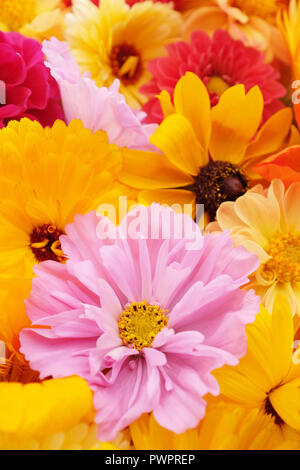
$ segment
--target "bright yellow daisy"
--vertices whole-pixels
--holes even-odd
[[[147,62],[166,53],[164,46],[180,37],[182,22],[180,14],[172,9],[171,5],[147,1],[135,4],[131,9],[124,0],[101,0],[99,8],[89,0],[73,0],[73,13],[66,15],[67,28],[66,35],[72,51],[83,72],[88,71],[99,86],[109,86],[117,77],[121,83],[120,90],[125,96],[129,105],[138,109],[147,98],[138,91],[141,85],[150,80],[151,76],[147,69]]]
[[[0,30],[5,31],[16,31],[40,41],[48,39],[52,36],[63,38],[63,28],[64,14],[66,6],[64,0],[0,0]]]
[[[123,172],[120,178],[124,183],[139,189],[139,202],[147,204],[153,202],[188,204],[203,204],[212,221],[220,204],[227,200],[233,201],[246,192],[254,175],[252,169],[254,165],[281,147],[289,133],[292,119],[292,111],[286,108],[273,115],[259,130],[263,109],[263,99],[260,89],[256,86],[246,94],[243,85],[237,85],[224,91],[217,106],[212,109],[207,89],[203,83],[195,74],[189,72],[176,84],[173,106],[169,94],[165,91],[161,92],[160,99],[165,118],[149,140],[163,153],[154,153],[125,150],[124,155],[125,159]]]
[[[264,414],[272,416],[275,420],[275,424],[283,431],[291,432],[289,428],[299,433],[300,429],[300,369],[299,350],[293,353],[294,339],[294,330],[293,319],[287,298],[278,295],[274,304],[272,315],[263,307],[257,316],[255,322],[247,327],[248,351],[236,367],[224,367],[214,372],[221,389],[221,395],[234,402],[252,409],[259,408]]]
[[[218,400],[216,404],[210,404],[207,408],[205,417],[196,429],[192,429],[181,435],[175,434],[160,426],[151,415],[146,414],[130,426],[132,440],[136,450],[252,450],[300,450],[300,437],[297,433],[280,429],[274,422],[274,418],[263,413],[258,408],[250,410],[242,406]]]
[[[208,230],[212,232],[222,230],[230,230],[233,238],[237,244],[241,244],[258,256],[261,263],[259,268],[251,278],[249,287],[254,288],[268,310],[272,311],[274,300],[277,294],[282,293],[288,299],[293,315],[300,315],[300,226],[299,217],[300,183],[294,183],[286,191],[281,180],[273,180],[267,191],[258,186],[234,202],[227,202],[221,205],[217,213],[216,222],[209,225]]]

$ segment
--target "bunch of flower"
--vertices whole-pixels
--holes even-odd
[[[300,450],[300,0],[239,1],[228,0],[0,0],[0,449],[199,450]]]

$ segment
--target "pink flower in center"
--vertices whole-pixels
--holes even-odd
[[[136,211],[129,213],[117,228],[106,219],[93,212],[83,216],[78,215],[73,223],[66,228],[67,235],[61,237],[62,247],[69,259],[65,265],[50,261],[41,264],[37,267],[31,295],[27,303],[27,313],[35,326],[21,332],[21,349],[34,369],[40,371],[41,377],[64,377],[74,374],[84,377],[94,391],[94,400],[100,439],[109,440],[144,413],[153,411],[156,419],[161,425],[177,433],[181,433],[196,426],[205,413],[206,401],[202,398],[208,393],[219,395],[219,386],[210,372],[226,364],[235,365],[246,352],[245,325],[253,321],[259,309],[259,300],[252,291],[247,292],[239,288],[248,282],[248,276],[258,268],[258,258],[241,247],[234,248],[228,233],[203,236],[195,223],[188,217],[157,205],[146,208],[142,206]],[[107,227],[107,232],[116,236],[105,237],[99,225]],[[179,227],[184,227],[181,236]]]

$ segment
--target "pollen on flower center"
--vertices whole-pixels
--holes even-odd
[[[209,215],[212,221],[214,219],[218,208],[224,201],[234,201],[239,197],[246,193],[248,186],[248,181],[241,169],[231,163],[219,161],[214,162],[212,161],[200,170],[200,172],[196,178],[195,176],[194,191],[196,195],[196,202],[199,204],[204,204],[205,210]]]
[[[139,52],[134,48],[136,47],[126,44],[121,45],[113,47],[111,52],[110,59],[113,75],[121,80],[126,84],[135,83],[138,79],[142,71],[142,67],[141,60]]]
[[[262,274],[266,280],[275,278],[280,282],[300,282],[300,232],[290,232],[292,233],[279,234],[275,237],[274,237],[266,251],[272,258],[263,267]]]
[[[277,12],[280,7],[285,5],[287,3],[283,0],[233,0],[230,2],[232,7],[238,8],[242,11],[249,16],[256,16],[264,19],[271,24],[275,22]]]
[[[32,232],[30,238],[30,247],[34,255],[38,262],[50,260],[61,262],[65,262],[65,257],[60,244],[59,238],[64,232],[53,225],[47,224],[35,227]]]
[[[165,328],[168,322],[167,311],[162,309],[156,305],[151,305],[146,302],[134,302],[126,307],[126,308],[121,315],[118,323],[120,336],[125,345],[131,345],[136,349],[140,351],[145,347],[150,347],[158,333],[164,328]]]
[[[35,15],[36,0],[0,0],[0,22],[4,23],[9,29],[14,30],[18,30],[27,23],[32,21]]]

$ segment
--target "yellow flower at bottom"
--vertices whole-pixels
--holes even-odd
[[[52,36],[63,38],[63,27],[65,4],[63,0],[0,0],[0,29],[3,31],[17,31],[26,36],[31,37],[40,41],[48,39]]]
[[[249,288],[254,288],[268,310],[272,311],[274,300],[277,294],[284,294],[289,302],[293,315],[297,314],[296,322],[300,320],[300,230],[299,215],[300,183],[294,183],[286,190],[281,180],[273,180],[269,188],[265,190],[259,185],[234,202],[226,202],[220,206],[216,218],[217,222],[210,224],[207,229],[211,232],[218,231],[230,230],[232,237],[237,245],[242,245],[259,257],[261,263],[259,269],[250,279]]]
[[[283,432],[297,432],[296,436],[300,436],[300,364],[298,352],[293,353],[294,337],[294,330],[293,319],[288,302],[283,296],[278,296],[275,301],[272,316],[263,306],[255,322],[247,327],[248,351],[236,367],[224,367],[214,372],[221,388],[221,396],[236,403],[250,409],[257,408],[267,416],[273,417],[276,426]]]
[[[40,382],[38,373],[32,370],[20,355],[8,352],[8,359],[3,363],[3,357],[0,363],[0,450],[87,450],[93,448],[109,449],[116,448],[124,449],[129,448],[130,444],[127,432],[120,433],[113,443],[100,443],[97,438],[97,426],[94,422],[94,413],[92,391],[83,379],[75,376],[61,379],[51,379]]]
[[[95,427],[92,423],[93,412],[92,393],[86,382],[78,377],[45,380],[41,383],[38,382],[38,374],[31,371],[29,367],[13,354],[5,364],[0,364],[0,449],[4,450],[13,449],[48,449],[89,447],[97,442]]]
[[[265,415],[257,409],[249,410],[245,407],[230,403],[219,401],[214,404],[210,404],[207,408],[205,416],[196,429],[192,429],[181,435],[175,434],[162,427],[157,423],[152,415],[144,415],[130,426],[132,440],[136,450],[280,450],[300,449],[300,437],[294,433],[284,433],[275,425],[272,417]]]

